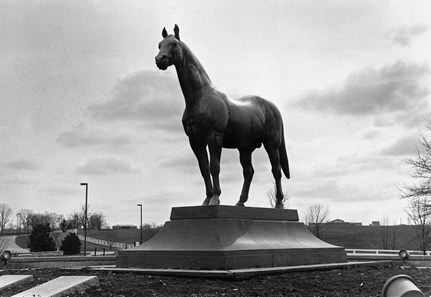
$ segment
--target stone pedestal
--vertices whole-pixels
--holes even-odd
[[[344,248],[332,245],[320,240],[310,233],[304,224],[298,221],[297,210],[287,210],[263,208],[224,206],[199,206],[195,207],[172,207],[171,218],[154,238],[134,248],[119,251],[117,258],[117,268],[145,268],[158,269],[162,268],[204,270],[225,270],[264,267],[275,267],[335,263],[346,263],[346,254]]]

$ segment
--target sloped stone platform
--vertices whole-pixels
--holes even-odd
[[[98,276],[61,276],[37,286],[36,286],[18,294],[11,296],[14,297],[55,297],[68,296],[73,293],[82,291],[90,287],[99,285]]]
[[[31,275],[1,275],[0,278],[0,292],[4,290],[13,286],[19,285],[27,281],[29,281],[33,280],[33,276]]]
[[[119,251],[116,262],[119,268],[156,268],[221,270],[254,268],[335,263],[346,263],[346,255],[344,248],[332,245],[320,240],[310,233],[304,224],[298,221],[297,210],[286,210],[262,208],[226,206],[199,206],[173,208],[171,214],[171,221],[166,222],[164,226],[155,237],[135,248]]]

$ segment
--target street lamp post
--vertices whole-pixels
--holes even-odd
[[[138,204],[136,205],[140,207],[140,243],[141,245],[143,240],[142,225],[142,204]]]
[[[17,228],[18,236],[20,236],[20,220],[19,222],[20,213],[18,213],[16,214],[17,218]]]
[[[82,183],[79,185],[87,187],[86,188],[85,203],[84,224],[84,256],[86,255],[86,251],[87,227],[87,210],[88,192],[88,183]]]

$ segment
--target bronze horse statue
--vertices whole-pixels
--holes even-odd
[[[159,53],[155,58],[158,69],[165,70],[173,64],[176,69],[179,81],[185,100],[186,105],[182,120],[185,132],[189,138],[190,145],[198,161],[199,167],[206,186],[206,198],[202,205],[220,205],[219,197],[221,193],[219,179],[220,163],[222,148],[235,148],[239,150],[240,162],[243,168],[244,181],[240,198],[236,205],[242,207],[247,200],[250,186],[254,172],[251,155],[254,150],[263,144],[269,156],[276,187],[276,208],[283,208],[283,195],[281,183],[282,170],[287,178],[290,178],[289,167],[285,143],[282,118],[280,112],[274,104],[258,96],[248,96],[233,100],[229,99],[226,95],[215,88],[202,65],[186,44],[180,40],[179,29],[175,24],[174,35],[169,35],[164,27],[162,33],[163,39],[159,44]],[[208,158],[207,147],[208,147],[210,160]]]

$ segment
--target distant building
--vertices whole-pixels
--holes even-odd
[[[329,223],[345,223],[345,221],[340,219],[336,219],[334,220],[327,222]]]
[[[373,222],[369,225],[372,226],[380,226],[380,222],[378,221],[371,221]]]
[[[336,224],[340,226],[344,226],[348,227],[353,226],[362,226],[362,223],[360,222],[346,222],[343,220],[339,219],[335,219],[335,220],[330,221],[326,224]]]
[[[137,229],[137,226],[133,225],[116,225],[112,226],[112,229],[116,230],[117,229]]]

